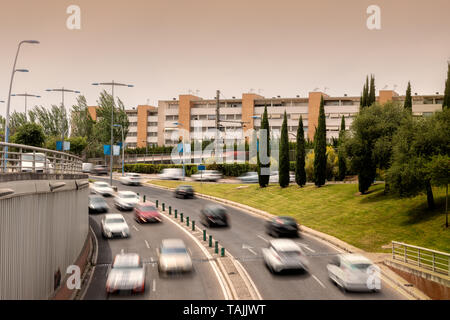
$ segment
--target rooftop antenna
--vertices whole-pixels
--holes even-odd
[[[313,90],[315,92],[319,90],[320,88],[318,88],[318,87]]]
[[[326,92],[329,88],[328,87],[324,87],[324,92]]]
[[[388,87],[387,83],[383,88],[383,90],[387,89]]]
[[[147,100],[146,104],[149,105],[150,99],[147,99]]]
[[[249,92],[252,93],[254,92],[254,89],[252,88],[250,88]]]
[[[394,92],[398,86],[397,84],[394,84],[393,88]]]

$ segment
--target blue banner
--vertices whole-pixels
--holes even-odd
[[[111,151],[111,149],[110,145],[103,145],[104,155],[110,155]]]
[[[62,151],[63,149],[63,145],[62,141],[56,141],[56,150],[58,151]]]

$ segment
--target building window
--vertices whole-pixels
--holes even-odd
[[[226,115],[226,120],[234,120],[235,119],[234,115],[230,114],[232,115]]]
[[[178,120],[178,115],[170,115],[166,116],[166,121],[171,121]]]
[[[216,118],[216,116],[214,115],[208,115],[208,120],[215,120]]]
[[[136,137],[137,136],[137,132],[128,132],[127,137]]]

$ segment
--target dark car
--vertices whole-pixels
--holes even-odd
[[[90,195],[89,198],[89,213],[106,212],[108,212],[109,207],[103,197],[96,195]]]
[[[134,210],[135,216],[135,220],[140,223],[151,222],[162,222],[162,218],[160,213],[156,207],[152,204],[148,203],[139,203],[135,206]]]
[[[96,175],[107,175],[109,172],[108,167],[104,165],[95,165],[91,171],[91,173],[92,173]]]
[[[266,230],[268,234],[275,237],[286,236],[292,236],[297,237],[299,229],[296,220],[291,217],[280,216],[273,219],[267,222],[266,226]]]
[[[205,207],[205,208],[201,210],[201,215],[200,219],[202,224],[209,227],[214,226],[222,226],[224,227],[229,226],[228,220],[228,216],[225,208],[219,205],[210,205]]]
[[[193,198],[194,196],[194,189],[189,185],[181,185],[177,187],[174,192],[175,197],[180,198]]]

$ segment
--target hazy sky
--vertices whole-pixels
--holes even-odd
[[[450,57],[450,0],[276,0],[271,1],[261,0],[129,0],[125,1],[99,0],[1,0],[0,23],[0,100],[6,100],[13,61],[18,42],[25,39],[35,39],[42,42],[38,45],[23,45],[17,67],[30,69],[30,73],[17,73],[14,82],[13,93],[29,93],[42,95],[41,99],[30,100],[29,107],[35,104],[47,105],[60,103],[60,94],[45,92],[46,88],[64,87],[79,90],[84,93],[90,105],[96,104],[100,87],[91,86],[92,82],[116,81],[134,84],[136,88],[118,88],[116,92],[128,107],[148,103],[156,105],[158,100],[170,99],[191,89],[204,98],[212,98],[218,88],[227,99],[253,90],[267,97],[278,95],[292,97],[298,94],[305,96],[316,88],[328,87],[327,93],[331,95],[359,95],[366,75],[374,72],[378,88],[398,86],[397,91],[403,94],[408,80],[412,82],[413,92],[428,94],[443,92],[446,73],[446,62]],[[381,30],[370,31],[366,26],[367,7],[374,4],[381,8]],[[74,4],[81,8],[81,30],[70,30],[66,27],[67,7]],[[23,98],[12,97],[11,110],[24,111]],[[74,95],[67,94],[66,106],[74,102]],[[5,115],[5,104],[0,104],[0,114]]]

